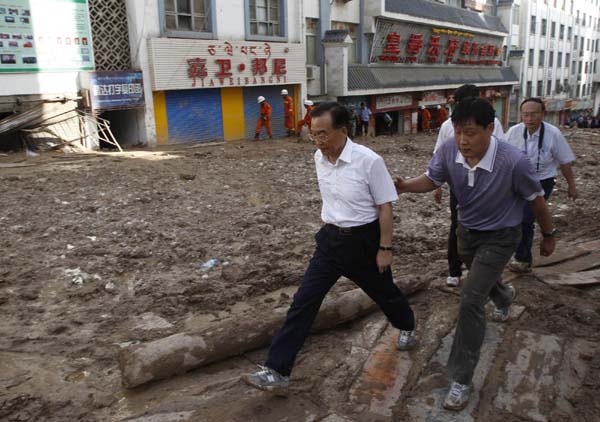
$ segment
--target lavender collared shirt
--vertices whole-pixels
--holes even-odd
[[[455,141],[443,143],[436,152],[429,163],[426,176],[438,186],[448,183],[457,199],[458,205],[458,220],[466,228],[486,231],[514,227],[522,222],[524,205],[538,196],[543,196],[544,192],[525,154],[506,142],[501,142],[492,136],[489,147],[481,161],[474,168],[470,167],[458,149]]]

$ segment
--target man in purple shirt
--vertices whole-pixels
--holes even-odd
[[[541,254],[546,257],[554,252],[555,244],[552,220],[543,196],[544,192],[525,155],[516,148],[493,137],[494,125],[494,109],[486,100],[479,98],[469,98],[460,102],[452,115],[454,131],[454,142],[445,142],[435,153],[429,164],[426,175],[406,180],[395,178],[397,193],[411,192],[420,193],[432,191],[447,182],[457,198],[459,224],[457,230],[459,255],[469,269],[467,280],[462,286],[458,321],[448,367],[451,384],[443,406],[451,410],[461,410],[468,404],[473,374],[479,359],[480,351],[484,339],[486,322],[484,306],[489,296],[497,307],[492,318],[499,322],[507,321],[515,293],[514,288],[509,284],[502,284],[501,273],[519,244],[521,237],[522,210],[527,200],[542,230]]]

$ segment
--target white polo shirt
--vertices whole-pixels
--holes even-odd
[[[575,161],[575,156],[566,140],[558,128],[548,123],[544,122],[544,136],[542,148],[539,155],[539,170],[537,169],[538,157],[538,145],[541,126],[535,133],[531,134],[527,131],[527,139],[524,138],[525,124],[521,123],[511,127],[507,133],[507,142],[524,152],[532,165],[537,178],[541,180],[552,178],[557,176],[557,170],[560,165],[567,164]]]
[[[451,118],[448,118],[442,125],[439,130],[437,140],[434,149],[434,153],[438,150],[439,146],[450,139],[454,139],[454,130]],[[495,118],[494,123],[494,130],[493,134],[497,139],[501,141],[505,141],[505,136],[503,130],[502,125],[498,118]]]
[[[332,164],[318,149],[314,156],[319,186],[323,202],[321,216],[324,223],[332,224],[342,227],[351,227],[363,225],[375,221],[379,216],[378,205],[396,201],[398,197],[393,181],[382,158],[367,147],[354,143],[348,137],[345,146],[336,164]]]

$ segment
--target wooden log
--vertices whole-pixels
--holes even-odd
[[[131,346],[121,349],[118,357],[119,365],[122,375],[122,385],[127,388],[132,388],[154,380],[164,379],[233,356],[268,345],[276,331],[280,328],[284,320],[287,310],[282,308],[270,312],[266,315],[262,314],[243,318],[224,320],[201,332],[193,333],[180,333],[146,343]],[[325,330],[369,314],[379,307],[360,289],[354,289],[343,293],[339,296],[324,302],[313,326],[313,331]],[[406,295],[429,286],[427,281],[418,281],[403,287]]]

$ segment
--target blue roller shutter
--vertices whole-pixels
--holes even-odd
[[[196,89],[194,90],[187,90],[167,91],[165,96],[166,100],[169,138],[169,143],[206,142],[223,140],[223,131],[221,98],[220,89]]]
[[[255,132],[256,123],[260,115],[260,107],[257,103],[257,97],[263,95],[272,107],[272,128],[274,137],[284,137],[287,133],[284,124],[284,114],[282,97],[280,93],[282,89],[287,89],[292,97],[294,93],[293,85],[286,86],[282,85],[272,86],[248,87],[244,88],[244,99],[245,131],[247,139],[253,139]],[[266,131],[264,128],[261,137],[266,137]],[[298,101],[295,97],[293,101]]]

